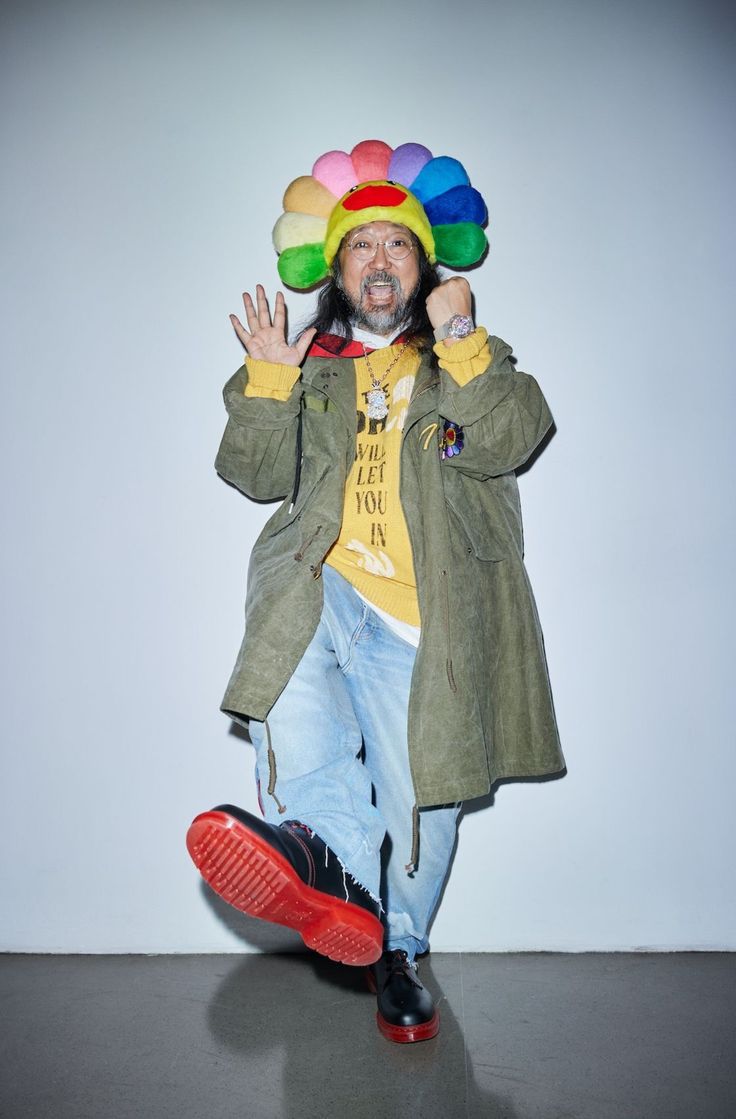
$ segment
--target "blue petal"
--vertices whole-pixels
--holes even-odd
[[[450,157],[444,156],[438,156],[426,163],[410,186],[411,192],[423,203],[442,194],[455,186],[469,185],[470,181],[466,171],[460,162]]]
[[[424,203],[425,210],[431,225],[439,225],[454,224],[460,222],[472,222],[478,225],[483,225],[487,218],[487,210],[483,199],[479,192],[470,186],[466,185],[458,185],[446,191],[440,195]]]

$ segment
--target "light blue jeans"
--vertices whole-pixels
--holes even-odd
[[[257,753],[256,772],[265,819],[276,825],[293,818],[309,826],[336,853],[351,876],[382,903],[386,949],[404,948],[410,960],[428,948],[428,927],[446,877],[455,842],[459,805],[425,808],[419,812],[419,856],[415,871],[406,873],[412,850],[414,796],[408,758],[407,735],[408,696],[416,649],[393,632],[336,571],[326,564],[322,570],[324,605],[318,628],[294,673],[268,715],[267,724],[250,720],[250,734]],[[265,791],[275,775],[272,795]],[[270,770],[268,751],[269,733],[272,751]]]

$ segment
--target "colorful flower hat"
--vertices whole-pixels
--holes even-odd
[[[430,259],[453,268],[466,268],[480,261],[488,244],[482,227],[487,221],[486,204],[458,160],[445,156],[434,157],[426,147],[408,142],[395,149],[378,140],[367,140],[357,144],[350,153],[331,150],[318,158],[310,175],[298,177],[287,187],[283,202],[284,211],[273,229],[273,243],[279,255],[278,270],[283,283],[292,288],[306,290],[326,279],[343,237],[350,229],[380,219],[404,225],[415,233]]]

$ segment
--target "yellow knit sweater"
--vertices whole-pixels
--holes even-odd
[[[342,525],[339,536],[324,561],[340,572],[368,600],[403,621],[419,625],[419,615],[410,542],[399,498],[399,461],[402,433],[419,363],[419,355],[413,347],[392,345],[355,360],[357,409],[356,457],[346,482]],[[373,386],[373,378],[378,381],[386,395],[387,415],[381,419],[370,419],[367,414],[367,396]]]

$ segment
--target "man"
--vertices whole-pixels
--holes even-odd
[[[435,1036],[440,1022],[431,996],[419,981],[416,958],[428,950],[428,930],[453,853],[460,802],[485,794],[497,778],[548,774],[563,768],[538,621],[522,558],[521,521],[515,473],[548,431],[552,419],[535,380],[515,370],[509,346],[473,324],[471,289],[463,277],[441,280],[435,261],[466,267],[483,257],[485,207],[460,164],[412,143],[393,149],[369,140],[347,153],[329,152],[285,192],[285,211],[273,232],[283,281],[301,289],[326,279],[313,323],[291,344],[285,336],[285,298],[277,292],[272,317],[264,287],[244,296],[245,323],[230,317],[248,356],[224,390],[229,419],[217,460],[218,473],[256,500],[284,499],[252,549],[244,639],[222,709],[250,726],[264,821],[229,804],[197,816],[188,833],[189,851],[207,882],[243,912],[295,928],[310,947],[346,964],[369,964],[381,1033],[395,1042],[412,1042]]]

